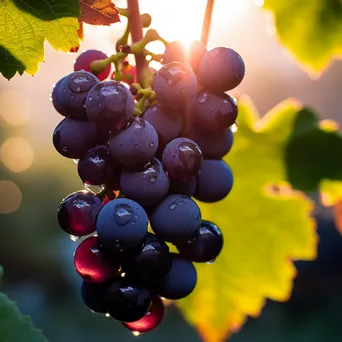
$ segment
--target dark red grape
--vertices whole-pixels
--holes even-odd
[[[111,131],[115,132],[125,127],[127,123],[134,113],[134,100],[132,95],[129,90],[121,83],[114,80],[102,82],[93,87],[88,93],[85,103],[86,112],[90,120],[107,126]]]
[[[74,67],[74,71],[84,70],[89,72],[92,73],[90,66],[91,63],[96,60],[103,60],[108,58],[108,56],[104,53],[98,50],[87,50],[78,56],[75,62]],[[105,80],[109,75],[111,70],[111,64],[108,64],[105,69],[105,70],[97,74],[96,73],[97,78],[101,81]]]
[[[156,204],[162,200],[168,193],[170,183],[161,163],[158,159],[154,158],[146,164],[142,170],[135,171],[125,170],[121,173],[120,182],[120,187],[126,197],[131,199],[137,202],[143,206],[148,206]]]
[[[53,142],[54,146],[59,153],[65,157],[75,159],[79,159],[91,148],[96,145],[99,138],[97,127],[92,122],[75,120],[71,118],[64,118],[58,125],[55,129],[53,133]]]
[[[218,256],[222,249],[223,245],[223,237],[221,232],[219,228],[212,222],[203,220],[200,227],[196,239],[187,242],[176,246],[182,256],[188,260],[195,262],[209,262],[213,260]]]
[[[201,213],[197,204],[189,197],[184,195],[175,194],[168,196],[161,202],[157,205],[150,218],[151,227],[156,235],[160,238],[173,243],[178,243],[185,242],[195,237],[201,223]]]
[[[194,40],[190,42],[189,46],[185,46],[181,41],[177,40],[169,43],[166,48],[164,53],[162,63],[165,64],[175,61],[181,62],[190,65],[193,69],[196,72],[203,57],[207,50],[203,43],[197,40]]]
[[[190,67],[184,63],[176,62],[171,62],[161,67],[156,74],[154,78],[154,83],[153,87],[156,93],[157,100],[163,105],[175,108],[180,108],[189,102],[190,102],[194,95],[197,88],[197,80],[196,76]]]
[[[88,120],[88,119],[84,105],[86,97],[90,89],[94,86],[100,82],[93,74],[85,71],[76,71],[64,77],[61,83],[58,88],[58,99],[59,105],[68,115],[68,116],[78,120]]]
[[[239,54],[230,48],[221,47],[217,47],[205,53],[199,67],[199,78],[204,87],[205,88],[213,92],[220,94],[237,87],[243,79],[245,74],[245,66],[243,60]]]
[[[74,265],[79,275],[85,280],[89,282],[98,283],[103,283],[117,276],[120,266],[119,262],[113,263],[108,263],[103,257],[99,248],[99,242],[98,237],[94,236],[86,239],[81,242],[78,246],[75,252],[74,257]]]
[[[112,156],[107,146],[100,145],[92,148],[87,151],[80,159],[78,163],[78,173],[82,181],[87,184],[94,185],[99,185],[111,182],[119,184],[120,174],[120,165]]]
[[[198,145],[194,141],[187,138],[177,138],[168,143],[163,152],[162,159],[165,168],[169,177],[183,181],[188,180],[193,177],[196,176],[201,167],[203,160],[202,153]]]
[[[220,160],[204,160],[202,167],[197,177],[197,186],[196,191],[194,197],[200,201],[205,202],[216,202],[221,200],[227,196],[231,190],[233,185],[233,176],[232,172],[230,168],[224,161]]]
[[[197,281],[197,273],[195,268],[193,264],[178,254],[172,253],[173,258],[171,271],[163,277],[160,281],[158,294],[162,297],[169,299],[175,300],[183,298],[189,295],[194,289],[196,285]]]
[[[118,252],[122,251],[126,251],[134,248],[141,244],[146,234],[148,225],[148,218],[143,208],[138,203],[126,198],[117,198],[104,205],[98,216],[96,226],[98,236],[102,246],[106,248],[111,249]]]
[[[86,191],[79,191],[71,194],[62,201],[57,211],[58,215],[58,221],[62,229],[68,233],[75,236],[84,236],[93,233],[96,229],[96,218],[102,207],[102,201],[95,195]]]
[[[123,322],[122,325],[133,332],[144,333],[152,330],[156,328],[160,324],[163,319],[164,315],[164,311],[165,311],[163,302],[160,297],[155,295],[152,299],[152,303],[151,307],[145,316],[139,320],[134,322]]]
[[[111,136],[109,146],[112,156],[122,164],[128,167],[137,166],[142,166],[152,158],[156,152],[158,147],[158,136],[156,131],[150,123],[139,117],[135,117],[127,128],[119,133]]]
[[[235,99],[228,94],[216,95],[205,90],[202,90],[195,96],[191,103],[190,114],[190,122],[192,122],[198,127],[206,131],[212,131],[214,134],[231,126],[235,123],[238,113],[238,107]]]
[[[137,253],[127,258],[122,261],[122,268],[127,274],[135,279],[141,280],[147,282],[162,277],[170,271],[172,263],[172,258],[167,245],[163,240],[158,239],[155,235],[148,233],[144,240],[142,249]]]

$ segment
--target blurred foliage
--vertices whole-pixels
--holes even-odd
[[[16,306],[14,302],[10,301],[8,297],[4,294],[0,292],[0,341],[3,342],[25,341],[30,342],[42,342],[46,341],[41,332],[34,328],[31,321],[29,317],[22,316],[20,312]],[[3,269],[0,265],[0,285],[2,281]]]
[[[287,300],[291,293],[292,281],[296,273],[291,260],[296,259],[309,260],[315,258],[317,239],[313,221],[310,215],[314,205],[302,193],[293,191],[287,182],[285,152],[286,147],[292,136],[296,121],[304,111],[298,104],[292,101],[285,101],[269,112],[261,119],[248,98],[241,98],[239,105],[238,129],[235,134],[234,147],[224,159],[234,171],[234,186],[229,196],[214,205],[210,204],[200,204],[202,217],[214,221],[221,229],[225,238],[224,248],[214,264],[195,265],[198,271],[198,283],[193,294],[181,301],[179,306],[186,319],[198,329],[206,342],[218,342],[233,331],[239,329],[246,319],[246,315],[259,316],[266,297],[281,301]]]
[[[274,15],[276,28],[281,44],[288,48],[303,68],[313,76],[319,75],[328,65],[333,58],[342,58],[342,2],[339,0],[316,0],[304,1],[288,0],[284,1],[274,0],[264,0],[264,8],[271,11]]]

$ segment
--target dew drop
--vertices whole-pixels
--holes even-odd
[[[209,98],[210,97],[208,92],[204,91],[197,94],[196,99],[196,100],[199,104],[203,104],[207,102]]]
[[[184,198],[185,200],[186,196],[181,196],[179,197],[169,205],[169,209],[172,210],[173,210],[178,206],[184,203]]]
[[[150,176],[149,176],[148,180],[150,181],[148,182],[155,183],[157,178],[157,177],[152,175]]]
[[[152,140],[149,144],[150,147],[153,147],[154,146],[154,142]]]
[[[140,334],[140,332],[136,331],[134,331],[132,332],[133,336],[138,337]]]
[[[71,235],[69,235],[69,237],[73,242],[77,242],[80,238],[79,236]]]
[[[111,316],[109,315],[111,314],[107,313],[106,312],[105,317],[109,318]]]
[[[114,218],[117,224],[121,226],[123,226],[127,224],[132,221],[134,212],[132,207],[127,204],[119,204],[115,206],[114,213]]]

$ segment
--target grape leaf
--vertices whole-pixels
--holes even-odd
[[[312,202],[301,192],[293,190],[286,181],[285,148],[293,132],[295,121],[305,109],[300,107],[296,101],[289,100],[279,105],[260,119],[248,98],[241,98],[238,125],[233,149],[224,159],[231,166],[235,177],[233,189],[227,198],[215,204],[200,204],[203,218],[213,221],[222,229],[224,237],[224,247],[220,255],[213,264],[197,264],[198,276],[197,287],[191,295],[177,304],[188,322],[195,326],[206,342],[223,342],[227,336],[241,327],[247,315],[258,316],[264,304],[266,297],[274,300],[283,301],[289,298],[292,286],[292,281],[297,272],[291,260],[313,260],[316,255],[317,239],[314,220],[310,216],[313,206]]]
[[[318,117],[310,110],[301,111],[295,122],[293,132],[289,140],[285,150],[285,159],[287,171],[287,178],[294,188],[304,191],[318,191],[323,180],[342,182],[342,158],[336,158],[340,153],[342,149],[342,137],[338,131],[338,125],[329,120],[319,121]]]
[[[0,342],[17,342],[21,341],[30,342],[47,342],[42,333],[33,326],[31,321],[28,316],[23,316],[20,312],[16,306],[14,302],[10,301],[8,297],[4,294],[0,292]],[[0,265],[0,286],[2,282],[3,273],[3,269]]]
[[[77,19],[80,13],[79,5],[77,0],[45,0],[41,1],[31,0],[2,0],[0,3],[0,72],[8,79],[12,78],[17,72],[22,75],[24,71],[32,75],[38,71],[38,64],[44,60],[44,41],[47,40],[52,46],[56,50],[68,51],[79,46],[79,39],[77,32],[79,27]]]
[[[272,0],[264,0],[264,8],[273,12],[275,21],[276,30],[280,40],[291,52],[300,64],[310,75],[315,77],[326,68],[332,58],[342,58],[342,4],[341,0],[316,0],[304,1],[288,0],[284,1]]]
[[[81,9],[81,15],[80,20],[86,23],[93,25],[109,25],[116,22],[120,21],[119,14],[118,16],[118,11],[115,6],[111,0],[79,0],[80,5]]]

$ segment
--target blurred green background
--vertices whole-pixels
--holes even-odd
[[[190,342],[201,341],[195,332],[173,307],[169,307],[164,323],[153,332],[136,337],[112,319],[91,313],[82,303],[79,294],[80,280],[73,268],[73,252],[77,245],[59,228],[56,218],[56,210],[62,198],[82,187],[73,161],[63,158],[54,150],[51,140],[53,130],[62,117],[53,110],[49,97],[53,84],[66,74],[72,71],[72,64],[77,55],[58,53],[46,45],[46,61],[35,76],[16,76],[10,82],[0,78],[0,264],[4,266],[5,272],[3,291],[16,301],[23,313],[30,314],[36,326],[42,329],[50,342],[127,341],[186,341]],[[316,109],[321,118],[335,119],[342,125],[342,61],[334,62],[320,79],[312,80],[299,68],[291,56],[277,42],[269,15],[259,9],[252,0],[217,0],[213,20],[213,25],[209,47],[221,45],[232,47],[241,54],[245,61],[247,70],[244,82],[232,92],[235,97],[245,93],[250,96],[261,113],[265,113],[279,102],[289,97],[294,97]],[[297,263],[299,273],[291,300],[287,303],[268,303],[259,319],[250,319],[240,332],[231,338],[231,342],[298,342],[338,342],[342,340],[342,237],[336,232],[330,211],[318,207],[316,213],[319,223],[320,244],[318,261],[308,263]],[[165,2],[156,0],[141,0],[141,10],[149,12],[153,18],[152,27],[158,29],[167,40],[182,38],[198,38],[206,1],[173,1],[171,6],[165,9]],[[125,21],[110,27],[85,27],[85,39],[79,53],[89,48],[100,49],[108,53],[113,53],[116,40],[124,29]],[[187,13],[179,13],[180,5],[194,9],[192,24],[187,26]],[[120,6],[124,6],[124,1],[113,1]],[[150,49],[161,49],[157,43]]]

